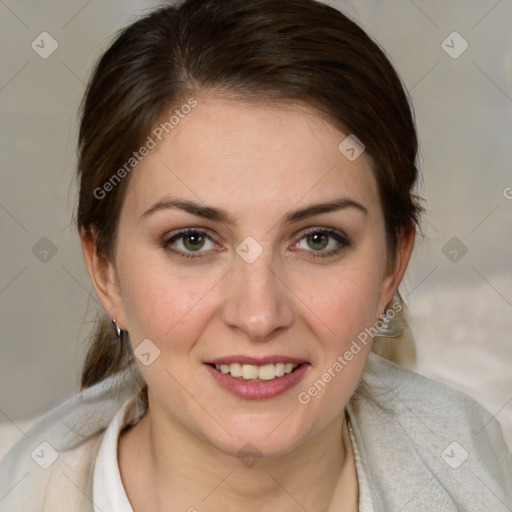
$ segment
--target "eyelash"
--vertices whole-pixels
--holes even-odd
[[[322,234],[327,235],[337,241],[339,245],[335,248],[328,251],[305,251],[313,253],[308,258],[327,258],[337,256],[344,248],[352,246],[347,237],[342,233],[336,230],[329,228],[313,228],[304,232],[298,243],[309,235],[316,234]],[[199,229],[191,228],[187,228],[178,232],[171,237],[163,241],[162,245],[164,249],[171,252],[181,258],[191,260],[204,257],[198,250],[197,254],[181,251],[170,248],[170,245],[187,235],[196,234],[200,235],[213,242],[213,240],[206,232]]]

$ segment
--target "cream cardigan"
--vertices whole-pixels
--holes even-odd
[[[435,512],[439,511],[512,512],[512,457],[507,448],[499,425],[485,409],[465,394],[432,380],[423,377],[371,353],[358,389],[346,406],[371,491],[375,512]],[[121,406],[140,390],[140,377],[134,365],[129,369],[79,393],[42,417],[5,457],[0,465],[0,512],[93,512],[92,489],[94,463],[105,429]],[[339,510],[336,504],[343,490],[336,486],[328,512]],[[140,405],[132,410],[131,421],[136,422],[145,412]]]

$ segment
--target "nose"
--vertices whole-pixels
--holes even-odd
[[[283,278],[272,266],[272,262],[262,255],[254,262],[248,263],[237,256],[230,278],[226,284],[227,296],[222,309],[222,321],[231,329],[237,330],[250,340],[255,341],[268,341],[278,333],[281,333],[292,325],[294,320],[294,310],[292,304],[292,293],[286,285]]]

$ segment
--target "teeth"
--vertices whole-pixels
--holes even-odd
[[[258,373],[257,377],[261,380],[271,380],[275,378],[276,376],[275,364],[266,364],[258,368],[256,367],[258,371]]]
[[[257,379],[259,376],[259,371],[258,366],[254,365],[250,365],[244,364],[242,366],[242,377],[247,380],[250,379]]]
[[[215,365],[215,368],[223,374],[229,374],[234,377],[244,380],[272,380],[277,377],[281,377],[292,372],[292,371],[300,365],[293,363],[272,363],[260,366],[248,364],[242,364],[238,363]]]

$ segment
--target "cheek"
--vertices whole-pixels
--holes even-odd
[[[373,265],[348,265],[328,276],[317,277],[309,276],[306,283],[302,277],[301,288],[308,291],[299,295],[307,306],[304,310],[313,324],[326,333],[329,345],[332,345],[332,349],[341,350],[347,342],[355,337],[366,328],[374,324],[378,317],[377,311],[380,298],[381,284],[381,276],[378,268]]]
[[[206,273],[197,269],[180,270],[176,265],[172,266],[163,257],[143,258],[134,255],[124,260],[122,296],[128,331],[134,346],[147,337],[159,345],[172,339],[180,340],[175,349],[180,350],[194,341],[194,336],[201,327],[201,323],[206,317],[206,313],[211,305],[211,291],[222,276],[220,270]]]
[[[350,398],[358,385],[371,349],[371,332],[369,328],[374,325],[377,318],[376,312],[379,300],[379,275],[370,268],[360,272],[353,268],[350,272],[341,273],[326,282],[321,293],[312,293],[309,299],[312,311],[307,313],[308,323],[314,333],[318,346],[317,357],[310,376],[297,391],[297,402],[304,407],[323,425],[332,419],[337,412],[343,408]]]
[[[377,305],[379,300],[379,283],[378,279],[370,274],[360,275],[354,274],[347,279],[334,282],[335,289],[332,294],[334,297],[338,296],[337,304],[335,297],[331,302],[330,313],[339,333],[352,337],[356,336],[362,329],[375,322]]]

